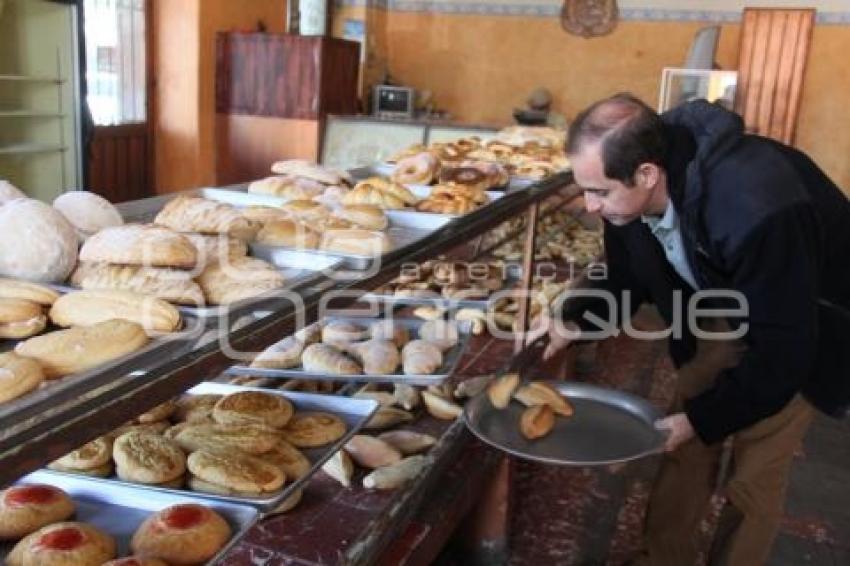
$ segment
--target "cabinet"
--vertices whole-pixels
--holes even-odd
[[[0,178],[8,179],[30,196],[49,202],[64,190],[81,188],[80,122],[76,38],[76,7],[43,1],[9,0],[0,16],[0,136]]]

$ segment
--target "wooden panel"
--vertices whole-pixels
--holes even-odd
[[[359,57],[359,45],[353,42],[332,38],[259,33],[218,33],[216,48],[216,112],[299,119],[319,119],[329,112],[353,112],[357,105],[357,80]]]
[[[115,126],[100,126],[95,128],[89,164],[89,185],[88,189],[103,196],[112,202],[120,202],[151,196],[152,192],[149,185],[148,140],[148,127],[146,123]]]
[[[277,160],[299,158],[317,161],[320,130],[319,121],[280,119],[282,118],[218,114],[216,118],[216,137],[217,143],[216,182],[219,186],[250,181],[271,175],[270,165]]]
[[[748,9],[744,10],[741,31],[738,88],[736,99],[736,110],[743,116],[747,131],[776,139],[785,143],[793,143],[802,90],[803,80],[815,14],[813,9]]]

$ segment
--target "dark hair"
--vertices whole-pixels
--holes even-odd
[[[667,146],[662,120],[654,110],[630,93],[620,93],[608,98],[597,102],[580,113],[569,127],[567,153],[571,155],[577,154],[588,143],[600,142],[601,157],[606,177],[618,180],[629,186],[633,186],[635,173],[639,165],[647,162],[662,165]]]

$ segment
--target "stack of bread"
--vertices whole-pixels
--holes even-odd
[[[61,296],[49,287],[30,282],[0,278],[0,338],[19,340],[13,351],[0,354],[0,402],[10,401],[38,388],[45,380],[52,380],[86,371],[142,348],[149,340],[148,333],[172,332],[180,328],[180,314],[169,304],[151,297],[121,291],[99,292],[82,291]],[[40,335],[48,326],[48,322],[65,330],[56,330]]]
[[[138,526],[130,542],[130,549],[136,556],[115,560],[118,553],[118,544],[110,534],[88,523],[70,520],[78,511],[76,502],[63,489],[47,484],[22,484],[0,491],[0,539],[7,541],[18,541],[6,557],[5,565],[15,566],[72,564],[76,566],[107,566],[130,564],[145,566],[163,566],[167,564],[201,564],[213,558],[232,536],[232,531],[226,520],[211,508],[195,503],[173,505],[150,515]]]
[[[301,449],[325,446],[344,436],[348,426],[337,415],[321,412],[298,412],[286,398],[278,394],[247,390],[227,395],[186,395],[158,406],[109,434],[95,440],[49,464],[49,468],[63,472],[110,477],[113,473],[122,481],[226,495],[257,496],[272,494],[282,489],[285,484],[301,478],[309,472],[312,465]]]
[[[289,369],[301,367],[307,380],[311,373],[344,376],[396,374],[400,367],[402,373],[408,375],[433,374],[443,366],[443,353],[451,348],[458,342],[458,327],[453,324],[426,323],[419,328],[419,339],[412,340],[406,328],[391,321],[379,321],[360,324],[344,320],[335,320],[310,326],[272,345],[258,355],[251,363],[251,367],[274,369]]]
[[[352,179],[346,172],[326,167],[304,160],[288,160],[274,163],[271,168],[275,175],[252,182],[248,188],[249,193],[264,194],[294,200],[313,200],[330,205],[338,204],[342,198],[349,190],[352,184]]]

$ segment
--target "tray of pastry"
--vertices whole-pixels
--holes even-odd
[[[514,288],[520,283],[522,266],[516,263],[507,263],[500,261],[480,261],[466,262],[447,260],[429,260],[404,271],[401,276],[360,297],[361,301],[401,305],[432,305],[448,310],[467,308],[487,310],[493,303],[493,293]]]
[[[384,383],[404,383],[412,385],[440,385],[453,374],[468,345],[471,334],[471,324],[467,321],[456,321],[409,319],[370,319],[362,317],[327,317],[319,323],[274,344],[255,357],[250,365],[236,365],[226,370],[225,375],[233,375],[326,381],[342,381]]]
[[[91,477],[90,481],[107,486],[126,485],[175,496],[185,495],[254,506],[264,513],[282,512],[299,496],[302,485],[368,421],[379,405],[374,400],[248,387],[212,382],[203,382],[189,390],[176,403],[176,409],[170,416],[181,420],[169,428],[170,421],[137,426],[135,433],[147,436],[147,441],[125,439],[134,425],[97,440],[115,444],[106,454],[106,462],[95,468],[108,477]],[[44,473],[62,475],[86,472],[61,464],[61,460],[51,464]],[[140,451],[156,452],[156,459]],[[111,473],[114,459],[115,475]]]
[[[8,513],[10,521],[4,521],[4,540],[0,545],[0,563],[15,564],[15,559],[7,560],[9,553],[19,543],[18,560],[25,552],[32,564],[48,562],[47,555],[29,554],[36,540],[56,559],[64,557],[63,564],[100,563],[116,558],[143,555],[150,559],[155,557],[170,564],[185,563],[215,563],[259,519],[259,512],[255,507],[223,501],[199,498],[190,493],[176,494],[156,492],[129,485],[105,485],[83,476],[59,475],[37,470],[21,479],[4,493],[4,499],[13,498],[17,503],[16,507],[8,506],[0,513]],[[29,531],[40,533],[18,543]],[[81,533],[92,537],[79,537]]]

